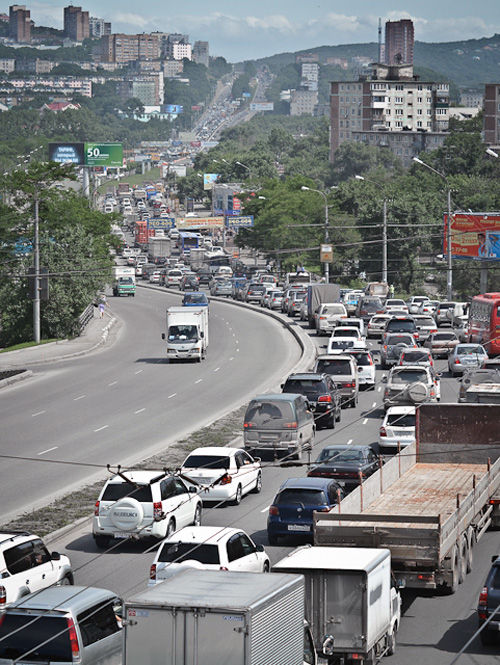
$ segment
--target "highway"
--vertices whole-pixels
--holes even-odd
[[[58,442],[62,446],[53,453],[57,458],[89,459],[100,462],[122,461],[157,449],[177,431],[195,429],[212,415],[214,419],[253,392],[275,388],[284,371],[295,363],[298,353],[289,335],[267,319],[230,304],[212,302],[209,358],[201,365],[170,365],[163,363],[160,338],[165,305],[178,300],[159,291],[140,289],[135,301],[111,299],[111,305],[126,322],[114,347],[75,362],[44,368],[42,375],[30,385],[10,389],[2,406],[2,421],[12,437],[16,427],[23,428],[11,448],[21,454],[35,454]],[[488,532],[475,549],[474,569],[454,596],[403,592],[404,610],[396,655],[387,660],[394,665],[448,665],[476,629],[475,605],[493,554],[500,551],[499,533]],[[154,543],[122,543],[113,551],[102,553],[95,548],[88,522],[50,544],[50,548],[70,555],[77,584],[104,586],[124,596],[145,588],[154,554]],[[241,527],[265,547],[274,563],[290,551],[295,543],[283,543],[276,547],[267,546],[266,523],[268,508],[283,479],[305,474],[304,467],[281,467],[268,460],[263,462],[263,490],[259,495],[249,494],[240,505],[204,508],[202,524]],[[378,370],[376,391],[361,392],[358,409],[345,409],[335,430],[318,430],[312,460],[326,443],[368,443],[377,441],[382,414],[382,371]],[[498,663],[498,649],[484,649],[477,638],[458,662],[462,665],[491,665]],[[15,463],[4,476],[2,501],[9,501],[25,467],[31,474],[38,471],[38,466]],[[458,382],[444,374],[442,381],[442,402],[457,402]],[[46,488],[58,486],[73,471],[49,466]],[[34,490],[24,485],[19,491],[24,496]],[[440,360],[437,368],[444,373],[445,361]]]
[[[161,332],[165,330],[165,311],[167,306],[180,304],[179,297],[160,291],[139,288],[136,298],[109,298],[110,305],[124,323],[114,346],[85,357],[33,368],[36,374],[34,378],[2,390],[0,417],[2,425],[2,453],[42,459],[53,459],[100,465],[137,461],[164,449],[167,445],[204,426],[238,407],[254,394],[279,382],[300,356],[299,346],[282,326],[269,318],[223,303],[211,302],[209,350],[207,360],[200,364],[170,364],[166,362]],[[104,476],[103,469],[81,466],[66,466],[10,459],[3,461],[0,494],[4,524],[11,516],[41,505],[85,482]]]

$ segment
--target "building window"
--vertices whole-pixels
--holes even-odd
[[[423,98],[421,97],[417,97],[417,103],[423,103]]]
[[[422,91],[423,90],[423,86],[422,85],[418,85],[417,88],[418,91]]]
[[[429,105],[432,101],[432,98],[431,97],[427,97],[426,100]]]
[[[402,121],[396,121],[395,123],[395,127],[402,127],[403,125]]]
[[[417,109],[417,115],[422,115],[423,113],[422,109]]]
[[[342,120],[340,120],[339,125],[341,127],[345,126],[344,125],[344,121]]]
[[[427,122],[427,127],[431,128],[430,127],[432,126],[432,123],[431,122]]]
[[[386,109],[385,112],[386,115],[390,115],[391,113],[391,109]]]
[[[395,114],[398,115],[403,115],[403,109],[399,109],[399,108],[395,110]]]
[[[417,127],[419,127],[419,128],[423,126],[423,125],[422,121],[417,121]]]
[[[403,91],[404,88],[403,85],[397,84],[399,85],[395,85],[395,90],[399,91]]]
[[[395,97],[395,103],[402,103],[404,102],[404,98],[402,97]]]

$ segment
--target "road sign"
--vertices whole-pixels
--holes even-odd
[[[121,143],[85,143],[85,165],[90,166],[98,166],[119,167],[123,167],[123,149]]]
[[[232,228],[243,228],[252,227],[254,223],[254,216],[244,216],[234,217],[228,216],[226,219],[226,223],[227,227]]]
[[[331,263],[333,260],[333,246],[330,244],[321,244],[320,249],[320,261],[323,263]]]

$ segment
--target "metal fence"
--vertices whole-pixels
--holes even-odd
[[[95,306],[92,301],[85,309],[79,317],[78,322],[78,330],[80,335],[81,335],[89,321],[94,317],[94,312]]]

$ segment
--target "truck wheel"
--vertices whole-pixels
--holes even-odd
[[[366,665],[376,665],[377,661],[376,650],[374,646],[367,654],[367,656],[363,663]]]
[[[473,548],[475,544],[475,536],[473,528],[469,528],[467,535],[467,544],[466,567],[466,572],[467,574],[471,572],[473,567]]]
[[[460,566],[459,559],[460,555],[457,547],[454,547],[452,555],[449,563],[450,569],[449,567],[451,578],[450,582],[444,587],[443,592],[446,595],[452,595],[458,590],[460,574]]]
[[[394,629],[392,633],[388,636],[387,641],[387,650],[386,655],[389,656],[394,655],[394,654],[396,650],[396,629]]]

